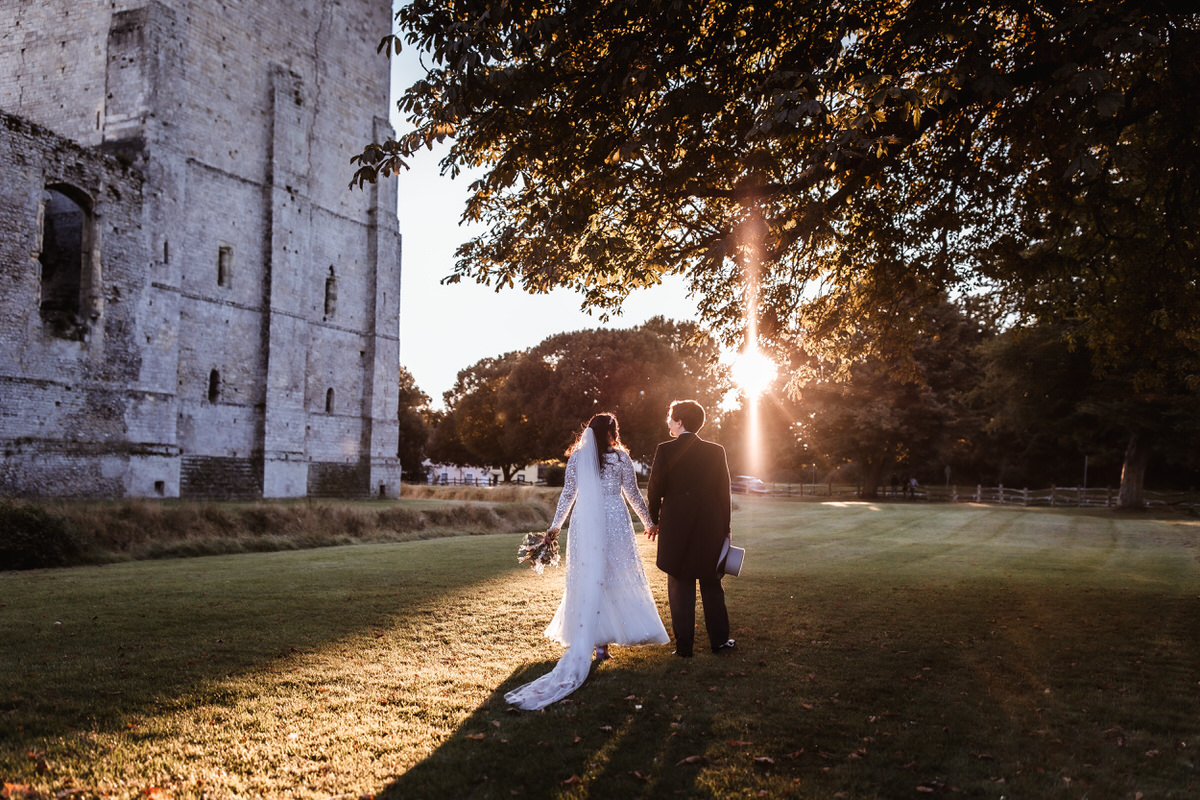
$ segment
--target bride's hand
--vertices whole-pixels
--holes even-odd
[[[545,535],[546,540],[551,540],[556,539],[558,534],[560,530],[559,528],[550,528],[546,530]]]

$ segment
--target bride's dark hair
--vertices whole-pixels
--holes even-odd
[[[605,454],[618,450],[628,452],[620,439],[619,426],[616,416],[611,413],[605,412],[594,415],[584,427],[592,429],[597,451],[598,467],[603,471]],[[583,432],[582,430],[566,454],[569,456],[579,449]]]

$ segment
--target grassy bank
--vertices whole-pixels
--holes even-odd
[[[551,518],[558,491],[529,487],[466,488],[406,487],[403,499],[386,501],[289,500],[234,503],[138,500],[107,502],[6,503],[0,506],[0,556],[8,551],[31,554],[30,565],[101,563],[122,560],[289,550],[372,542],[398,542],[467,534],[507,533],[542,528]],[[51,541],[58,544],[64,555],[43,552]]]
[[[1200,790],[1200,527],[1193,521],[1045,510],[745,501],[735,515],[735,537],[749,549],[744,576],[725,581],[738,652],[677,660],[668,646],[618,649],[569,700],[533,714],[507,711],[502,693],[548,670],[561,651],[540,637],[562,590],[561,570],[537,576],[515,564],[516,536],[470,537],[0,574],[0,768],[13,796],[220,797],[801,797],[892,798],[905,796],[1115,798],[1195,797]],[[665,598],[665,580],[649,566],[655,597]]]

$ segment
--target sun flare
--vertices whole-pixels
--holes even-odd
[[[740,389],[749,397],[757,397],[765,392],[775,379],[778,369],[774,361],[757,349],[750,349],[738,354],[732,363],[731,370],[732,378]]]

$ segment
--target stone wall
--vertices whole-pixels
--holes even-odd
[[[95,329],[74,342],[42,332],[36,307],[0,299],[0,346],[36,353],[58,382],[36,392],[31,381],[48,380],[26,359],[5,363],[0,406],[15,398],[27,405],[0,418],[0,438],[9,443],[0,476],[0,492],[38,493],[40,485],[19,476],[58,470],[29,449],[35,439],[106,476],[53,481],[48,494],[229,495],[224,476],[256,469],[250,491],[268,496],[297,496],[341,486],[349,494],[399,494],[396,405],[400,260],[395,178],[367,191],[349,190],[350,156],[371,138],[391,134],[381,116],[388,101],[388,64],[373,47],[390,25],[390,8],[369,0],[297,0],[251,4],[232,0],[84,3],[62,0],[0,0],[0,16],[14,21],[0,32],[0,105],[11,128],[30,131],[11,139],[0,167],[10,214],[0,219],[0,233],[37,238],[37,199],[69,163],[91,164],[73,185],[97,201],[96,288],[87,298]],[[72,408],[74,424],[111,449],[145,451],[162,475],[127,468],[118,488],[110,457],[102,458],[40,418],[65,415]],[[32,296],[39,280],[28,243],[1,251],[0,279]],[[103,391],[81,395],[75,372],[104,376]],[[337,299],[327,307],[325,286],[332,276]]]
[[[116,158],[69,141],[23,119],[0,112],[0,175],[5,176],[0,198],[0,321],[0,491],[18,494],[154,495],[177,492],[178,470],[171,397],[139,382],[146,335],[138,311],[148,289],[143,209],[144,175]],[[87,276],[77,335],[64,335],[39,314],[43,210],[50,185],[71,190],[85,208],[89,242],[82,271]]]

